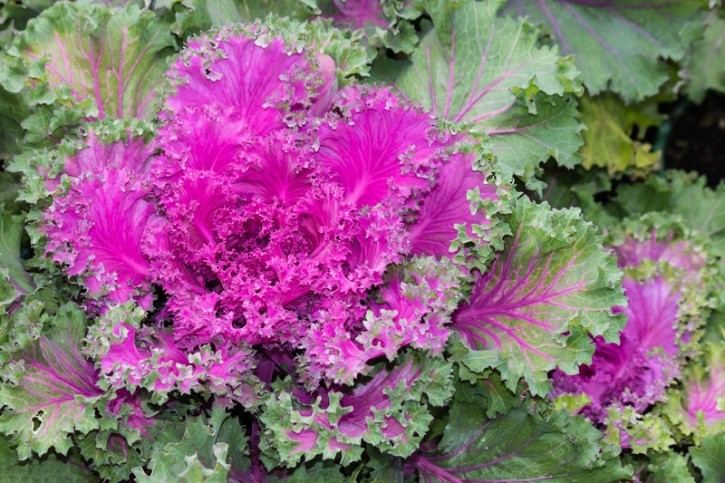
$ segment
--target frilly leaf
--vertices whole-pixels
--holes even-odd
[[[215,27],[220,27],[230,23],[247,23],[257,20],[263,20],[270,14],[284,15],[299,20],[307,20],[316,10],[312,5],[316,0],[217,0],[210,2],[203,0],[159,0],[155,2],[154,9],[164,17],[169,17],[173,19],[172,28],[175,34],[180,35],[194,34]]]
[[[725,431],[725,351],[722,342],[718,343],[708,342],[705,347],[705,354],[701,357],[692,361],[688,366],[683,377],[683,388],[679,391],[674,390],[669,392],[669,398],[666,405],[662,408],[662,412],[684,435],[692,437],[695,443],[699,444],[705,437]]]
[[[612,315],[612,307],[626,304],[619,283],[621,276],[614,259],[606,254],[591,225],[581,219],[578,210],[552,210],[546,205],[537,205],[525,198],[519,198],[507,219],[514,233],[489,270],[477,278],[469,301],[461,305],[454,314],[452,327],[471,350],[461,361],[474,372],[490,367],[498,368],[512,390],[523,376],[534,394],[546,394],[551,387],[546,374],[556,366],[569,373],[575,372],[579,364],[591,361],[594,346],[588,335],[603,335],[609,342],[616,339],[625,319]]]
[[[653,413],[640,414],[634,408],[612,405],[609,409],[607,418],[605,420],[606,427],[605,434],[605,440],[618,447],[629,449],[635,454],[645,454],[649,451],[666,453],[675,443],[670,429],[664,420]]]
[[[16,69],[26,75],[25,83],[34,91],[36,103],[50,104],[65,98],[86,109],[90,116],[99,119],[133,117],[143,118],[153,116],[159,101],[156,91],[166,69],[166,57],[174,51],[175,43],[168,26],[154,15],[131,3],[120,10],[84,1],[79,3],[59,2],[28,23],[28,27],[18,35],[8,52],[18,63]]]
[[[231,472],[241,472],[249,465],[245,456],[247,441],[242,428],[237,419],[228,415],[223,409],[214,408],[209,417],[200,416],[187,419],[183,435],[179,435],[174,426],[165,432],[156,436],[156,443],[149,464],[150,473],[141,468],[134,469],[133,473],[138,481],[147,483],[173,481],[188,483],[204,482],[225,483]]]
[[[341,453],[341,464],[346,465],[361,458],[364,442],[375,446],[383,452],[405,457],[415,451],[433,419],[428,406],[443,406],[452,395],[451,365],[439,358],[425,357],[410,353],[401,357],[390,370],[381,363],[368,381],[360,383],[347,392],[331,390],[324,397],[310,398],[305,402],[290,390],[278,385],[268,398],[261,420],[265,428],[262,448],[268,464],[280,463],[292,467],[302,460],[308,461],[320,455],[325,459],[334,459]]]
[[[76,306],[68,304],[56,315],[51,330],[30,344],[2,369],[1,375],[3,381],[0,385],[0,399],[4,407],[0,420],[0,431],[11,436],[13,443],[18,445],[18,454],[21,459],[28,459],[34,452],[42,455],[52,448],[65,455],[72,445],[70,434],[77,432],[86,433],[98,427],[92,402],[104,392],[96,386],[97,374],[92,365],[80,354],[79,341],[85,331],[85,316]]]
[[[450,315],[459,303],[459,292],[465,285],[465,278],[460,267],[445,259],[439,260],[432,257],[416,257],[408,264],[390,269],[385,285],[381,287],[373,309],[367,311],[356,337],[341,328],[334,328],[340,321],[332,319],[327,326],[324,322],[309,332],[305,354],[300,359],[312,377],[342,384],[351,384],[359,374],[366,374],[373,368],[366,363],[384,355],[391,362],[397,357],[399,350],[408,346],[440,356],[450,334],[449,328]]]
[[[523,21],[495,17],[501,2],[495,1],[478,2],[469,1],[453,11],[450,30],[437,25],[428,32],[412,55],[409,63],[381,63],[378,72],[381,77],[390,77],[404,93],[444,119],[465,125],[473,132],[487,133],[491,139],[486,143],[497,157],[505,176],[517,175],[529,183],[540,163],[552,156],[561,164],[571,167],[579,161],[577,151],[581,144],[580,128],[574,99],[564,94],[580,91],[577,75],[570,62],[559,57],[555,48],[537,46],[538,33],[531,25]],[[534,182],[531,187],[541,187]]]
[[[580,104],[584,123],[587,127],[583,134],[584,142],[581,152],[583,166],[588,169],[595,167],[606,167],[610,175],[625,171],[632,171],[639,175],[658,168],[661,152],[652,152],[652,145],[642,141],[648,128],[659,124],[663,118],[657,113],[657,104],[653,102],[643,102],[629,107],[614,95],[604,95],[595,97],[583,97]],[[639,134],[635,140],[631,137],[635,130]]]

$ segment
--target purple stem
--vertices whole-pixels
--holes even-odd
[[[417,469],[421,474],[424,481],[429,481],[428,474],[436,477],[431,481],[438,481],[448,483],[462,483],[462,480],[448,473],[445,469],[441,468],[433,463],[425,457],[419,454],[415,454],[408,459],[408,463]]]
[[[250,483],[263,483],[265,479],[265,473],[260,459],[259,438],[259,425],[257,421],[253,420],[251,429],[250,448],[250,458],[251,462]]]

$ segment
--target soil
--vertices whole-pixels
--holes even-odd
[[[707,177],[709,186],[714,187],[725,179],[725,94],[710,92],[699,105],[686,101],[675,105],[670,115],[669,125],[671,129],[666,140],[663,159],[665,168],[670,169],[680,169],[688,171],[696,171]]]

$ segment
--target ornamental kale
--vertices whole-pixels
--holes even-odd
[[[593,481],[722,479],[717,460],[725,427],[724,298],[725,192],[688,173],[656,173],[663,154],[646,130],[664,122],[657,105],[684,92],[700,101],[706,88],[721,89],[716,71],[691,56],[716,43],[720,15],[700,4],[596,2],[566,0],[516,1],[341,0],[100,2],[63,0],[0,4],[0,389],[0,470],[15,480],[69,477],[72,481]]]
[[[628,306],[614,309],[626,316],[627,323],[621,333],[619,343],[608,343],[600,337],[595,338],[596,348],[591,364],[583,365],[577,375],[570,376],[558,371],[553,374],[554,396],[564,394],[580,394],[585,396],[585,404],[579,411],[594,421],[611,425],[621,430],[622,423],[617,414],[626,409],[635,418],[634,414],[643,414],[654,404],[667,401],[666,389],[680,379],[683,363],[690,347],[696,344],[700,324],[691,292],[695,290],[706,271],[706,257],[691,240],[676,240],[674,230],[664,236],[655,229],[648,235],[643,229],[651,220],[647,218],[640,221],[634,232],[625,228],[623,238],[613,247],[618,259],[618,264],[625,272],[623,284]],[[620,443],[628,447],[631,437],[627,436]],[[644,444],[640,436],[636,443]]]

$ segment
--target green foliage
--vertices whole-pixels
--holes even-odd
[[[526,22],[496,17],[500,1],[467,1],[457,8],[445,9],[441,14],[446,20],[429,29],[408,61],[381,61],[377,67],[375,78],[392,80],[401,91],[444,119],[465,127],[471,132],[487,134],[483,142],[497,157],[501,174],[506,178],[517,175],[535,189],[542,186],[532,179],[539,172],[539,164],[553,156],[563,166],[571,167],[579,162],[578,150],[582,143],[575,97],[569,93],[580,93],[578,73],[568,60],[560,58],[556,49],[537,45],[538,31]]]
[[[231,23],[244,23],[264,19],[270,14],[282,15],[299,20],[306,20],[319,11],[314,4],[314,0],[216,0],[212,2],[201,0],[157,0],[154,7],[163,17],[173,18],[172,29],[176,35],[185,35],[194,34]]]
[[[19,151],[24,131],[21,125],[22,120],[26,118],[29,114],[29,109],[23,97],[19,94],[10,92],[0,86],[0,160],[6,160],[12,155]]]
[[[694,447],[688,450],[693,463],[702,473],[704,483],[716,483],[725,480],[725,432],[710,436],[704,439],[701,447]]]
[[[695,480],[690,471],[687,457],[677,453],[670,452],[668,453],[653,453],[650,458],[651,462],[648,467],[651,479],[656,483],[665,483],[675,481],[685,483],[695,483]]]
[[[680,74],[688,83],[686,89],[687,94],[696,102],[701,102],[707,90],[712,89],[719,92],[725,92],[725,20],[722,9],[715,8],[708,15],[705,21],[705,26],[703,37],[695,42],[691,47],[691,51]]]
[[[660,211],[679,215],[689,228],[709,238],[717,255],[725,254],[725,184],[721,184],[714,190],[706,187],[704,178],[699,177],[694,173],[670,171],[663,175],[654,175],[647,178],[644,183],[621,185],[608,210],[618,215],[638,216],[651,211]]]
[[[509,14],[526,16],[532,21],[545,27],[547,33],[565,55],[572,54],[589,93],[593,95],[609,90],[619,95],[628,103],[642,100],[657,93],[659,89],[669,78],[669,69],[664,59],[682,60],[690,43],[698,36],[704,12],[703,2],[698,0],[633,2],[628,0],[608,0],[600,2],[574,2],[551,0],[508,0],[505,12]]]
[[[643,141],[647,128],[657,125],[661,122],[661,117],[657,112],[657,105],[653,102],[644,102],[629,107],[611,93],[595,97],[584,97],[581,101],[582,121],[587,127],[583,134],[584,142],[581,152],[583,166],[588,169],[595,167],[607,168],[609,175],[626,171],[632,171],[637,174],[642,174],[657,168],[662,153],[652,151],[652,146]]]
[[[548,371],[557,367],[568,373],[576,373],[580,364],[590,362],[594,347],[588,334],[601,335],[608,341],[616,340],[625,320],[620,316],[612,316],[611,308],[626,303],[619,285],[621,274],[614,259],[605,253],[592,225],[582,220],[578,210],[553,210],[545,204],[536,204],[523,197],[516,201],[507,219],[513,233],[491,268],[482,289],[487,307],[476,308],[476,300],[471,299],[472,308],[463,307],[455,314],[453,327],[458,331],[479,330],[486,341],[460,358],[466,367],[475,372],[492,366],[500,371],[512,391],[522,376],[533,393],[543,395],[549,391]],[[470,329],[471,324],[481,328]]]
[[[79,461],[73,459],[61,458],[53,454],[48,454],[45,458],[22,462],[18,461],[17,455],[5,437],[0,436],[0,481],[7,482],[44,482],[61,481],[65,483],[92,483],[100,481],[95,475]]]
[[[207,482],[222,483],[226,482],[231,469],[241,472],[248,467],[249,463],[245,455],[247,442],[242,428],[237,419],[228,415],[223,408],[214,408],[209,416],[190,417],[181,428],[177,425],[169,428],[156,436],[149,466],[150,473],[141,468],[134,469],[133,473],[137,481],[147,483],[173,481],[186,483]],[[182,427],[184,432],[179,434]]]
[[[645,454],[649,451],[666,452],[675,443],[670,430],[665,421],[653,413],[640,414],[631,407],[610,407],[605,423],[606,427],[605,439],[613,445],[618,447],[623,446],[629,446],[634,454]]]
[[[44,9],[49,7],[54,3],[53,0],[0,0],[0,49],[3,49],[9,42],[17,31],[23,30],[26,26],[28,21],[38,15]]]
[[[50,321],[45,333],[31,342],[0,370],[0,398],[3,408],[0,417],[0,432],[10,436],[12,444],[18,445],[18,454],[21,460],[30,458],[33,453],[42,455],[52,448],[65,455],[72,446],[70,435],[77,431],[83,433],[99,428],[92,402],[102,393],[95,385],[95,371],[80,353],[80,340],[85,334],[85,315],[76,305],[68,304],[60,309]]]
[[[382,451],[395,456],[408,456],[416,450],[433,419],[430,406],[444,406],[452,395],[452,366],[442,359],[411,352],[398,358],[392,369],[387,369],[383,362],[377,365],[368,384],[362,382],[354,386],[349,400],[343,401],[344,392],[329,391],[327,404],[320,397],[304,405],[296,399],[288,382],[277,384],[267,398],[260,420],[265,428],[262,444],[266,464],[270,466],[281,463],[292,467],[302,460],[309,461],[319,455],[326,459],[333,459],[340,455],[342,464],[347,465],[360,459],[363,453],[363,443],[373,445]],[[345,415],[355,424],[336,429]],[[389,431],[401,433],[390,437]]]
[[[0,310],[4,312],[8,306],[14,302],[20,295],[31,293],[36,288],[32,278],[24,268],[21,256],[21,241],[24,231],[24,217],[20,215],[14,215],[5,211],[4,206],[0,204]]]
[[[479,385],[473,388],[459,388],[455,397],[442,438],[433,452],[419,452],[410,461],[424,479],[432,478],[440,481],[473,480],[516,481],[527,480],[612,482],[627,478],[631,475],[631,468],[622,466],[612,448],[601,440],[601,433],[585,419],[557,412],[546,415],[539,414],[535,406],[514,408],[504,415],[490,420],[478,402],[480,395],[486,391],[485,386]]]
[[[28,27],[14,38],[0,80],[8,91],[17,92],[23,87],[31,87],[31,104],[55,104],[59,107],[75,106],[86,116],[98,118],[151,117],[155,115],[159,100],[156,91],[167,68],[165,59],[174,52],[176,44],[168,26],[151,13],[131,4],[119,10],[84,1],[73,3],[63,1],[57,3],[29,22]]]
[[[712,190],[693,173],[659,172],[660,152],[645,141],[645,134],[662,123],[661,103],[681,95],[699,103],[709,89],[725,93],[725,19],[720,1],[548,0],[347,0],[352,17],[375,11],[375,21],[344,20],[338,0],[79,0],[0,0],[0,481],[137,482],[316,481],[578,481],[725,482],[725,433],[723,379],[725,364],[725,183]],[[442,355],[409,348],[370,361],[371,372],[358,375],[348,387],[328,381],[311,381],[290,368],[300,353],[265,344],[248,348],[257,355],[246,379],[229,392],[218,388],[236,367],[205,368],[195,362],[222,354],[225,340],[183,347],[163,294],[157,291],[153,308],[142,309],[134,302],[110,307],[87,299],[80,287],[44,254],[43,211],[71,182],[60,173],[89,130],[110,143],[134,136],[151,141],[163,124],[157,114],[170,88],[164,75],[176,54],[195,34],[261,27],[259,45],[281,36],[290,49],[333,58],[338,88],[364,80],[393,83],[405,96],[438,118],[440,126],[463,139],[456,148],[470,153],[497,193],[496,200],[482,200],[476,189],[468,192],[470,206],[489,215],[488,225],[459,226],[451,261],[402,257],[394,268],[407,283],[420,276],[422,262],[442,267],[418,292],[415,300],[436,297],[442,283],[451,287],[433,315],[447,321],[452,334]],[[628,302],[621,287],[622,272],[611,254],[628,237],[644,241],[685,242],[705,263],[689,278],[668,263],[645,262],[624,272],[635,281],[661,277],[678,289],[678,372],[669,383],[666,399],[639,413],[626,404],[610,408],[606,421],[596,426],[580,414],[592,400],[586,393],[549,395],[551,370],[586,373],[598,336],[615,343],[626,321],[611,310]],[[139,337],[125,348],[128,358],[165,366],[141,377],[131,370],[103,372],[101,360],[127,335],[119,326],[132,326]],[[384,327],[373,317],[349,321],[351,334],[365,327],[369,339],[350,339],[350,344],[377,346]],[[179,373],[177,384],[159,389],[163,369]],[[377,285],[363,304],[374,313],[379,302]],[[388,325],[402,314],[386,311]]]

